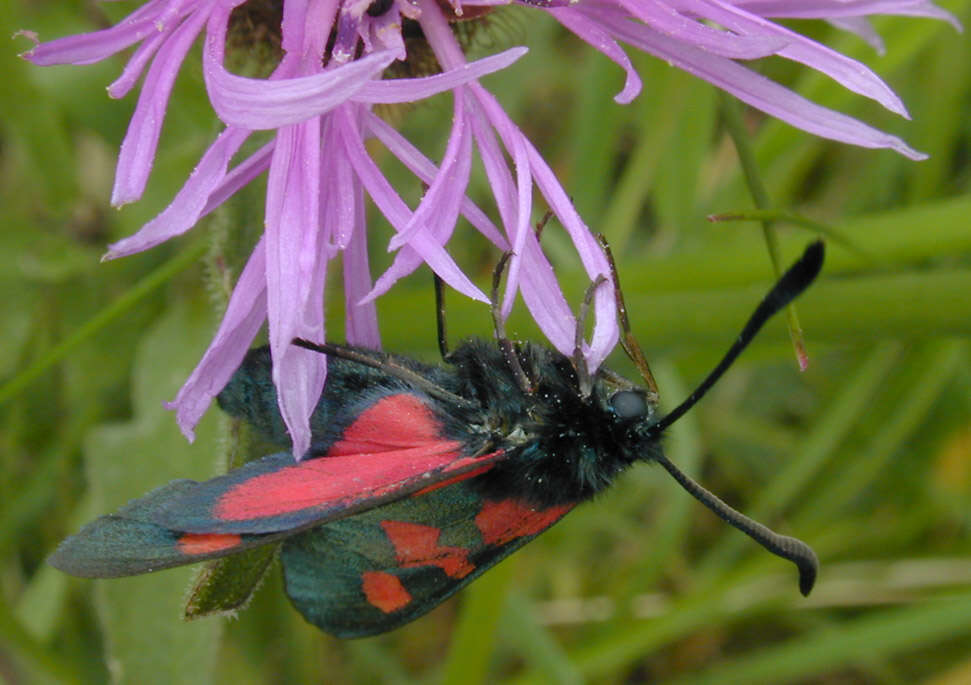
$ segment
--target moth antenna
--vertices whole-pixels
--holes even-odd
[[[586,322],[593,297],[598,287],[608,280],[601,273],[587,289],[579,309],[575,334],[573,358],[573,364],[577,373],[579,390],[582,397],[588,397],[592,390],[593,384],[588,365],[582,351]]]
[[[512,373],[523,392],[527,394],[532,394],[534,390],[532,383],[523,369],[514,345],[507,337],[502,317],[499,296],[499,291],[502,275],[509,260],[512,256],[513,252],[507,251],[502,254],[494,270],[491,297],[491,309],[497,342]]]
[[[808,596],[815,583],[819,564],[816,554],[807,544],[798,539],[776,533],[767,527],[732,508],[714,494],[690,478],[665,457],[659,454],[655,458],[687,492],[727,523],[744,533],[770,552],[795,564],[799,572],[799,586],[802,596]]]
[[[659,390],[646,358],[632,331],[615,261],[606,238],[601,232],[597,237],[608,263],[613,282],[617,314],[622,333],[620,341],[623,349],[638,370],[654,399],[656,401],[659,396]]]
[[[803,254],[781,277],[758,305],[735,341],[719,363],[692,393],[677,407],[650,427],[648,431],[655,436],[660,434],[689,410],[719,379],[772,316],[798,296],[813,282],[820,272],[824,261],[825,249],[822,241],[815,241],[808,246]]]
[[[439,350],[443,360],[448,360],[450,354],[448,347],[445,310],[445,303],[444,282],[437,273],[433,273],[436,308],[437,339]]]
[[[448,402],[456,403],[464,408],[475,409],[479,407],[477,403],[455,394],[433,383],[418,373],[399,364],[388,358],[377,358],[359,350],[328,343],[317,343],[301,338],[295,338],[290,342],[296,346],[312,351],[341,358],[353,362],[378,369],[418,387],[431,395]]]

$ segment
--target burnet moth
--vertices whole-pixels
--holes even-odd
[[[368,636],[394,629],[421,616],[605,488],[634,462],[658,462],[693,497],[765,548],[797,566],[803,596],[813,588],[819,562],[804,542],[776,533],[736,511],[680,471],[663,454],[660,436],[716,382],[771,316],[795,298],[818,276],[825,255],[822,242],[812,243],[761,302],[721,362],[686,400],[665,416],[656,416],[657,396],[649,368],[630,331],[619,286],[615,288],[624,348],[638,367],[648,388],[641,388],[604,367],[591,373],[579,351],[585,315],[597,284],[592,285],[581,308],[573,358],[536,343],[510,341],[504,334],[497,304],[492,304],[497,343],[472,338],[449,352],[445,340],[441,287],[436,288],[444,366],[430,366],[406,357],[366,349],[296,340],[295,344],[329,355],[327,385],[312,417],[312,447],[307,459],[297,463],[290,452],[282,450],[205,482],[176,480],[87,525],[62,543],[49,560],[55,567],[76,576],[102,578],[135,575],[232,554],[282,540],[280,555],[286,591],[299,613],[322,630],[344,638]],[[285,448],[289,439],[277,408],[268,349],[253,349],[217,400],[226,412],[249,421],[266,439]],[[502,261],[494,274],[494,303],[503,266]]]

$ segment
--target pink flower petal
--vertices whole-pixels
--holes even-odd
[[[848,89],[878,102],[891,111],[906,117],[906,109],[899,97],[871,70],[862,64],[785,28],[751,13],[716,4],[707,17],[735,31],[750,31],[773,35],[787,39],[787,44],[777,51],[778,55],[805,65],[827,75]]]
[[[205,63],[206,82],[211,102],[218,115],[226,124],[254,130],[272,129],[300,122],[327,112],[348,99],[367,85],[370,80],[382,72],[397,57],[393,51],[382,51],[328,71],[316,74],[276,80],[254,79],[232,75],[212,60],[207,49]]]
[[[690,10],[684,6],[676,9],[670,3],[657,0],[616,0],[617,8],[625,11],[632,18],[638,19],[653,30],[712,54],[733,59],[756,59],[775,54],[789,43],[787,39],[768,31],[755,33],[721,30],[706,25],[696,20],[695,16],[685,16],[691,9],[703,18],[710,18],[709,13],[721,8],[718,2],[689,2]]]
[[[453,125],[441,165],[415,212],[404,229],[391,239],[388,247],[389,251],[395,250],[408,243],[414,235],[429,223],[446,224],[456,222],[459,209],[458,200],[465,194],[468,183],[471,163],[471,139],[465,119],[463,90],[459,88],[455,94]]]
[[[579,20],[579,14],[571,12],[561,12],[555,8],[549,11],[556,17],[557,21],[584,41],[591,45],[596,46],[598,50],[624,70],[626,74],[625,85],[621,92],[614,96],[614,100],[619,104],[628,104],[641,92],[642,82],[634,67],[625,53],[609,34],[596,24],[585,20]]]
[[[927,156],[912,149],[901,139],[868,126],[852,118],[817,105],[772,81],[732,61],[697,50],[644,28],[610,20],[611,29],[619,38],[713,84],[755,107],[794,126],[823,137],[869,148],[889,148],[916,161]]]
[[[190,442],[194,440],[194,427],[209,407],[213,398],[221,391],[241,363],[251,343],[266,317],[265,252],[262,238],[254,249],[236,284],[219,328],[204,355],[171,403],[167,403],[167,408],[175,410],[178,423],[183,433]]]
[[[105,259],[111,259],[136,253],[152,247],[189,230],[205,214],[222,202],[211,203],[212,196],[227,178],[227,168],[230,161],[250,134],[247,130],[232,128],[224,131],[208,149],[170,205],[154,219],[143,226],[137,233],[111,245]],[[263,154],[264,168],[267,155]]]
[[[437,167],[423,154],[400,134],[373,113],[364,112],[364,120],[367,130],[380,140],[397,159],[426,184],[430,184],[437,173]],[[508,250],[508,242],[481,209],[464,195],[461,201],[462,215],[483,235],[501,250]]]
[[[162,15],[170,0],[151,0],[116,25],[107,29],[58,39],[39,44],[21,56],[38,66],[47,66],[59,64],[72,64],[79,65],[95,63],[156,34],[166,33],[167,28],[164,23],[159,23]]]
[[[293,441],[294,456],[301,458],[310,446],[309,418],[316,405],[323,387],[326,370],[323,356],[291,345],[292,338],[299,337],[323,341],[323,288],[327,262],[320,227],[319,191],[320,185],[320,121],[311,121],[280,129],[271,161],[267,195],[266,226],[266,253],[267,313],[274,383],[277,388],[280,409]]]
[[[126,135],[121,145],[111,203],[116,207],[137,200],[142,194],[154,161],[155,154],[172,87],[183,59],[206,22],[206,14],[199,12],[191,16],[170,35],[161,47],[148,73]]]
[[[122,73],[107,89],[109,97],[119,99],[125,96],[136,84],[148,62],[155,56],[158,50],[164,43],[168,36],[167,34],[159,33],[144,39],[135,51],[127,63]]]
[[[375,81],[366,84],[354,94],[352,99],[357,102],[379,104],[388,104],[414,102],[458,87],[500,70],[512,64],[528,52],[526,47],[517,47],[446,71],[440,74],[419,78],[406,78]]]

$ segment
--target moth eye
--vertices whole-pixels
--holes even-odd
[[[647,405],[645,397],[642,393],[635,391],[618,391],[611,396],[609,400],[609,404],[615,415],[621,419],[628,419],[643,418],[647,413]]]

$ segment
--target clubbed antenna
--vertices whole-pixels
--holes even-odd
[[[720,362],[695,391],[676,408],[650,427],[649,433],[656,437],[682,416],[713,386],[771,317],[805,290],[815,279],[821,270],[824,258],[823,242],[814,242],[808,246],[803,255],[779,280],[758,306],[733,344]],[[776,533],[765,526],[737,511],[681,471],[662,454],[654,457],[686,491],[726,522],[747,535],[773,554],[793,562],[799,570],[799,585],[802,595],[808,595],[814,585],[818,569],[818,560],[811,547],[798,539]]]
[[[508,251],[503,253],[494,270],[491,297],[491,308],[496,338],[499,346],[513,375],[516,379],[521,390],[528,395],[533,393],[533,384],[523,369],[514,345],[507,337],[502,317],[499,295],[502,276],[507,264],[513,253]]]
[[[817,277],[822,267],[824,259],[824,245],[820,240],[809,245],[800,259],[788,269],[759,304],[739,335],[723,358],[708,376],[687,399],[651,427],[651,432],[658,435],[682,416],[715,384],[773,315],[786,306],[806,289]]]
[[[729,506],[722,500],[686,475],[663,455],[656,455],[656,459],[675,479],[685,490],[726,522],[747,535],[773,554],[791,561],[797,566],[799,573],[799,587],[802,594],[807,597],[814,585],[819,565],[816,554],[807,544],[795,538],[776,533],[764,525],[748,517]]]

